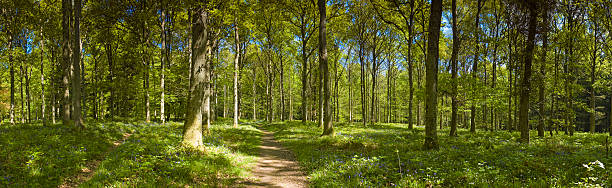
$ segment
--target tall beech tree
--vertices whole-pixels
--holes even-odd
[[[440,29],[442,13],[442,0],[432,0],[431,5],[429,18],[428,37],[428,43],[427,47],[428,55],[426,61],[426,84],[425,117],[425,136],[424,149],[438,149],[438,142],[436,126],[437,115],[438,111],[437,90],[438,77],[439,45]]]

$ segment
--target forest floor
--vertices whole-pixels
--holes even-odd
[[[125,142],[125,140],[129,138],[132,134],[130,133],[123,133],[123,137],[119,140],[114,141],[112,146],[103,155],[100,159],[95,159],[86,163],[79,173],[76,174],[71,177],[69,177],[65,178],[63,183],[58,187],[62,188],[65,188],[76,187],[92,178],[94,174],[98,168],[101,162],[105,159],[107,154],[113,151],[119,146]]]
[[[321,137],[322,129],[315,123],[287,122],[276,122],[263,127],[273,132],[277,140],[296,155],[297,160],[310,178],[308,183],[313,187],[470,187],[595,187],[599,186],[610,187],[609,176],[612,172],[612,157],[607,156],[605,144],[607,134],[577,133],[571,137],[561,133],[552,137],[547,133],[544,138],[538,138],[535,131],[531,131],[531,143],[527,145],[518,143],[519,133],[502,130],[492,132],[479,130],[475,133],[470,133],[465,129],[459,129],[459,137],[449,137],[447,128],[438,131],[440,149],[431,151],[422,149],[425,129],[418,127],[409,130],[405,124],[390,124],[380,123],[365,126],[360,123],[335,123],[335,136]]]
[[[304,173],[302,172],[300,167],[293,154],[278,143],[274,138],[273,133],[262,129],[263,134],[262,139],[262,143],[259,147],[259,159],[253,172],[253,174],[257,179],[254,181],[246,182],[245,187],[287,187],[296,188],[307,187],[307,179]]]
[[[577,133],[573,136],[558,134],[538,139],[536,132],[531,132],[531,144],[518,144],[519,132],[479,130],[475,133],[470,133],[465,129],[459,129],[459,137],[449,137],[447,127],[438,131],[440,149],[432,151],[422,149],[424,131],[422,127],[408,129],[405,124],[379,124],[371,125],[336,123],[334,136],[319,137],[322,131],[316,123],[282,122],[267,124],[245,121],[234,129],[229,119],[220,119],[211,127],[211,133],[204,136],[205,153],[181,146],[183,122],[169,122],[164,125],[139,121],[111,122],[88,122],[86,130],[79,130],[59,124],[43,126],[39,123],[0,126],[0,187],[57,187],[76,177],[85,177],[70,186],[94,187],[258,187],[432,187],[610,187],[609,176],[612,172],[612,158],[607,153],[605,142],[607,134]]]
[[[139,121],[111,122],[88,122],[87,129],[80,131],[60,124],[43,126],[39,123],[1,126],[0,131],[0,187],[56,187],[64,185],[68,187],[168,187],[231,187],[250,178],[258,158],[262,132],[250,125],[242,124],[237,128],[232,127],[226,120],[220,119],[211,127],[211,134],[203,136],[205,152],[182,147],[182,122],[169,122],[164,125]]]

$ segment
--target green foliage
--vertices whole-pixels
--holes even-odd
[[[205,152],[198,151],[186,148],[181,145],[182,137],[182,123],[170,122],[165,125],[155,124],[140,124],[140,128],[123,144],[111,153],[102,163],[91,180],[81,185],[83,187],[122,186],[135,187],[145,186],[166,187],[183,187],[189,185],[214,186],[231,186],[249,175],[250,166],[256,159],[256,149],[260,142],[259,138],[261,134],[258,130],[248,125],[242,125],[237,128],[233,128],[226,122],[214,125],[211,131],[211,135],[204,135]]]
[[[0,127],[0,148],[2,148],[0,155],[0,186],[17,187],[58,186],[62,181],[65,178],[80,171],[83,166],[89,161],[99,159],[112,145],[113,141],[121,138],[123,132],[131,132],[135,128],[128,124],[116,123],[96,123],[94,127],[89,127],[85,130],[76,130],[60,124],[45,126],[38,124],[19,124],[14,126],[10,125]]]
[[[459,137],[453,138],[447,136],[448,129],[440,130],[439,135],[441,148],[437,151],[422,151],[423,129],[410,130],[399,124],[377,124],[373,126],[364,127],[359,124],[339,124],[335,126],[337,134],[333,137],[319,137],[320,129],[314,124],[303,124],[295,122],[269,124],[267,127],[276,132],[276,138],[295,153],[298,160],[311,177],[310,182],[314,187],[331,187],[338,186],[361,187],[383,187],[390,186],[413,187],[422,187],[431,185],[449,187],[475,186],[479,187],[518,186],[532,186],[536,187],[549,186],[557,187],[574,186],[579,182],[607,185],[609,170],[598,167],[599,163],[588,164],[595,170],[585,171],[583,164],[599,160],[603,165],[612,162],[605,154],[605,148],[601,145],[606,135],[578,133],[572,137],[561,135],[539,139],[533,136],[531,145],[522,145],[516,141],[519,137],[518,133],[498,132],[478,132],[474,134],[467,133],[467,130],[459,129]],[[597,182],[591,181],[597,178]]]
[[[170,122],[165,125],[136,122],[129,123],[107,122],[90,123],[86,130],[80,131],[60,125],[43,126],[39,124],[18,125],[0,128],[0,148],[4,148],[0,155],[0,186],[17,187],[48,186],[53,187],[59,186],[66,178],[75,176],[89,163],[95,160],[101,160],[98,168],[91,179],[80,186],[85,187],[124,186],[146,186],[179,187],[196,184],[207,186],[230,186],[248,176],[251,164],[255,161],[261,133],[249,125],[241,125],[237,128],[233,128],[225,121],[213,125],[212,134],[204,137],[206,152],[187,149],[181,146],[182,134],[182,123]],[[123,133],[133,133],[130,137],[114,150],[109,151],[115,141],[123,138]]]

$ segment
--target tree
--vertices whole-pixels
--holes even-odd
[[[475,132],[476,130],[476,123],[475,121],[476,113],[475,102],[476,104],[475,86],[477,82],[478,65],[479,57],[479,38],[480,32],[479,28],[480,16],[481,10],[484,5],[484,3],[480,3],[483,1],[482,0],[478,0],[477,3],[477,9],[475,25],[475,34],[474,32],[475,40],[475,51],[472,69],[472,78],[473,76],[472,89],[472,101],[470,121],[470,132]]]
[[[208,10],[203,7],[198,7],[193,11],[192,32],[192,60],[193,66],[191,71],[193,76],[191,78],[190,82],[188,108],[185,122],[183,130],[183,143],[196,148],[203,146],[202,127],[203,110],[205,107],[205,100],[209,94],[206,90],[208,90],[209,80],[207,76],[210,67],[206,50],[209,43],[208,32],[209,32],[208,23]]]
[[[333,136],[334,132],[333,127],[331,120],[331,102],[330,97],[331,93],[330,88],[330,76],[328,68],[327,58],[326,29],[326,22],[327,24],[326,15],[326,0],[318,0],[318,7],[320,19],[319,24],[319,58],[320,70],[323,76],[324,104],[324,110],[323,114],[324,123],[322,136],[329,135]]]
[[[426,128],[424,147],[426,149],[438,149],[438,143],[436,126],[437,112],[437,90],[439,46],[438,48],[442,11],[442,0],[432,0],[431,4],[429,20],[429,30],[427,50],[428,54],[426,64],[426,99],[425,130]]]
[[[70,19],[72,14],[70,0],[62,0],[62,12],[63,16],[62,21],[62,32],[63,36],[62,45],[62,66],[61,70],[63,70],[62,81],[64,91],[62,101],[63,101],[62,118],[64,124],[71,124],[70,119],[71,116],[70,111],[71,108],[69,84],[70,68],[71,47],[70,36]]]
[[[84,124],[81,112],[81,71],[80,67],[81,53],[80,41],[80,24],[81,4],[81,0],[74,0],[74,16],[73,35],[74,33],[73,41],[72,68],[73,71],[72,76],[72,89],[73,97],[72,95],[73,116],[73,121],[75,126],[80,128],[84,128]]]
[[[166,14],[167,10],[163,8],[162,7],[161,14],[161,59],[161,70],[160,75],[161,73],[160,82],[161,91],[160,104],[160,119],[162,122],[162,124],[165,124],[165,118],[166,120],[165,113],[165,64],[168,63],[168,56],[166,48],[166,42],[167,38],[166,33],[166,21],[167,17]]]
[[[525,49],[525,55],[523,59],[524,63],[523,73],[522,77],[521,86],[520,100],[519,121],[519,125],[521,134],[520,141],[523,143],[529,143],[529,119],[528,115],[529,109],[529,100],[531,85],[530,81],[531,77],[531,70],[533,55],[535,44],[535,38],[537,23],[537,8],[538,4],[534,1],[528,1],[527,5],[529,12],[528,34],[527,39],[527,45]]]
[[[458,83],[457,74],[458,65],[457,60],[459,49],[460,43],[459,34],[457,26],[457,17],[456,4],[456,0],[452,0],[452,10],[451,8],[452,16],[452,22],[453,42],[453,46],[451,58],[451,66],[452,82],[451,103],[452,107],[451,108],[451,117],[450,128],[451,126],[450,132],[450,136],[457,136],[457,97],[458,93],[457,88]]]
[[[234,75],[233,79],[234,87],[234,107],[233,126],[236,128],[238,125],[239,118],[238,113],[239,109],[238,100],[238,89],[239,91],[238,84],[239,67],[240,49],[240,41],[237,23],[237,21],[234,25],[235,45],[235,49],[236,49],[235,53],[234,66]]]

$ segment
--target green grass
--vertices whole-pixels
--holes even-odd
[[[133,121],[129,123],[109,122],[89,122],[85,131],[78,131],[63,125],[44,126],[36,124],[3,125],[0,129],[0,187],[56,187],[62,183],[65,178],[77,175],[86,164],[95,160],[101,160],[100,165],[90,180],[80,185],[82,187],[183,187],[187,185],[201,187],[228,187],[250,176],[250,170],[257,158],[257,147],[260,143],[261,132],[247,123],[233,129],[227,121],[221,119],[212,126],[211,134],[204,137],[205,152],[195,151],[181,146],[183,123],[170,122],[165,125]],[[123,144],[111,151],[113,141],[123,138],[123,133],[133,133]]]
[[[185,187],[185,185],[193,185],[209,187],[229,186],[239,182],[249,175],[252,164],[256,161],[257,147],[260,143],[260,131],[248,125],[241,125],[236,129],[224,122],[220,122],[212,126],[211,134],[204,136],[205,152],[188,149],[181,145],[182,135],[182,123],[170,122],[165,125],[154,124],[145,125],[114,151],[108,155],[107,159],[103,161],[92,179],[80,186],[83,187],[100,187],[105,186],[118,187],[137,187],[141,186],[160,187]]]
[[[561,135],[541,139],[532,136],[530,145],[516,143],[520,134],[505,131],[489,132],[482,131],[472,134],[463,129],[459,129],[459,137],[448,137],[448,129],[438,130],[440,149],[435,151],[423,151],[424,131],[421,127],[410,130],[399,124],[379,124],[371,126],[336,124],[334,137],[320,137],[322,130],[313,123],[286,122],[267,125],[266,128],[276,132],[275,137],[296,154],[298,160],[308,173],[312,187],[425,187],[429,186],[456,187],[468,186],[473,187],[526,187],[562,187],[584,185],[596,185],[609,186],[608,179],[610,159],[606,157],[606,150],[602,145],[607,135],[599,134],[578,133],[572,137]],[[594,161],[601,161],[605,169],[600,168]],[[531,135],[537,135],[533,131]],[[589,166],[590,170],[583,165]]]
[[[122,133],[132,131],[134,127],[120,123],[99,123],[83,131],[79,131],[72,128],[60,124],[44,126],[39,123],[37,124],[19,124],[15,125],[5,124],[0,127],[0,187],[33,187],[44,186],[55,187],[59,185],[64,178],[76,173],[80,170],[86,162],[100,157],[111,147],[113,141],[122,137]]]

